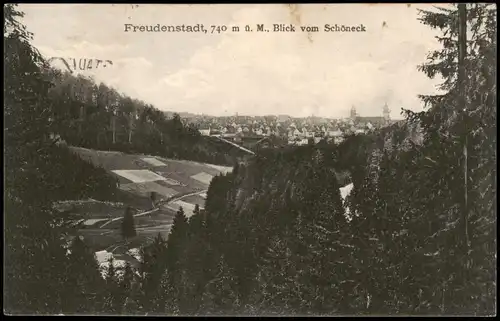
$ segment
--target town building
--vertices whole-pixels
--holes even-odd
[[[211,128],[209,126],[208,128],[204,127],[205,128],[200,128],[199,131],[201,135],[206,136],[210,136],[211,132]]]

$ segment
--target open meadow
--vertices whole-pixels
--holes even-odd
[[[62,202],[58,203],[56,207],[70,217],[76,227],[79,235],[83,236],[87,244],[96,252],[104,251],[118,254],[150,242],[159,234],[166,240],[170,231],[176,211],[182,207],[187,217],[192,216],[196,205],[203,209],[206,195],[210,182],[213,177],[222,173],[230,172],[233,168],[189,161],[173,160],[153,156],[141,155],[131,155],[118,152],[99,151],[76,147],[70,149],[83,159],[103,168],[110,174],[118,179],[119,196],[120,202],[110,202],[91,200],[79,200]],[[127,207],[132,209],[137,236],[125,242],[121,235],[121,224],[123,216]],[[154,203],[151,198],[153,192]]]

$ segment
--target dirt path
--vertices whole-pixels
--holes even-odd
[[[160,206],[165,205],[171,202],[177,201],[189,196],[198,195],[204,193],[205,193],[209,190],[201,190],[203,191],[192,192],[185,194],[180,195],[160,201],[156,204],[156,208],[153,209],[145,212],[139,213],[134,215],[134,217],[139,217],[143,216],[159,211],[160,207]],[[123,219],[123,217],[117,217],[108,221],[99,228],[103,228],[109,224],[117,221]]]
[[[254,152],[239,145],[233,142],[227,140],[223,138],[218,135],[213,135],[210,137],[214,137],[222,141],[240,149],[244,151],[253,155],[255,155],[255,152]]]

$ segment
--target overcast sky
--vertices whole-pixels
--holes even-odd
[[[83,73],[103,82],[132,97],[140,99],[163,110],[221,115],[252,115],[285,114],[297,116],[347,117],[352,104],[356,106],[358,113],[365,116],[381,115],[383,105],[387,101],[393,118],[400,118],[401,107],[417,111],[423,109],[417,94],[435,93],[437,81],[429,79],[415,68],[423,63],[429,51],[436,48],[435,31],[419,22],[417,8],[430,8],[429,5],[366,4],[256,5],[243,4],[213,5],[141,5],[134,7],[129,4],[22,4],[18,7],[26,13],[24,21],[29,31],[34,33],[34,44],[45,57],[92,58],[114,61],[113,67],[87,70]],[[125,23],[135,24],[190,25],[202,23],[209,33],[139,33],[123,32]],[[307,34],[298,30],[294,33],[243,32],[244,26],[248,23],[255,31],[257,23],[271,27],[275,23],[302,25],[317,25],[321,32]],[[367,32],[347,33],[324,32],[324,24],[364,25]],[[240,33],[211,34],[210,25],[240,26]]]

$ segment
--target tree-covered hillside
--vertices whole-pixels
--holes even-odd
[[[5,71],[4,94],[4,160],[5,164],[4,213],[4,253],[5,257],[4,276],[4,312],[9,313],[45,314],[60,313],[84,298],[90,300],[95,291],[90,289],[95,283],[94,275],[98,275],[97,267],[85,271],[85,281],[74,284],[81,275],[81,267],[77,260],[67,257],[62,237],[66,231],[63,217],[51,208],[54,201],[90,197],[97,199],[113,199],[116,192],[116,181],[105,174],[104,170],[87,163],[51,138],[52,129],[60,124],[50,114],[49,82],[44,79],[42,71],[45,62],[36,49],[30,45],[31,35],[18,21],[22,13],[17,11],[15,5],[5,5],[4,59]],[[81,303],[88,309],[92,302]]]
[[[98,84],[92,79],[81,75],[77,76],[48,67],[44,72],[46,79],[54,85],[49,90],[50,111],[51,117],[60,125],[52,129],[58,134],[69,144],[77,146],[102,150],[114,150],[129,153],[141,153],[161,156],[169,158],[183,159],[224,165],[231,164],[238,155],[234,150],[209,138],[202,136],[193,125],[183,123],[180,117],[176,114],[171,118],[167,118],[166,114],[153,106],[144,102],[119,93],[114,89],[102,83]]]

